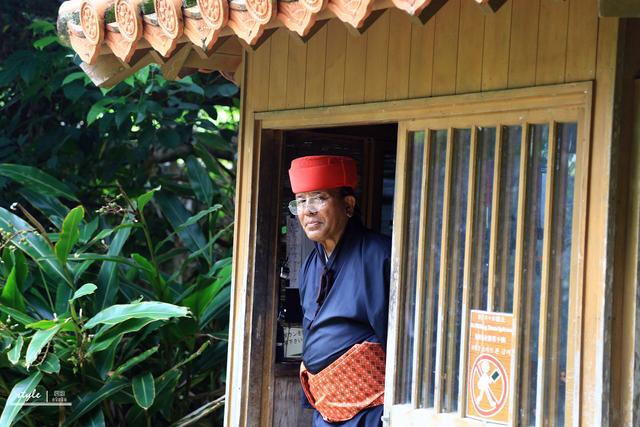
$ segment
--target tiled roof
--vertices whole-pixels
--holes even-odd
[[[325,20],[334,16],[353,28],[363,32],[376,15],[375,10],[397,7],[425,22],[448,0],[183,0],[70,0],[61,4],[58,15],[58,33],[63,41],[68,42],[81,59],[81,66],[98,86],[111,86],[149,63],[159,63],[166,78],[175,78],[195,70],[208,71],[218,70],[229,75],[234,74],[241,61],[242,46],[257,47],[278,27],[285,26],[305,42]],[[462,0],[474,2],[495,10],[506,0]]]

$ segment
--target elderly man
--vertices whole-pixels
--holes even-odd
[[[300,377],[306,399],[314,407],[313,426],[333,426],[366,427],[381,426],[382,406],[384,398],[384,385],[385,353],[387,330],[390,263],[390,239],[364,228],[359,219],[354,191],[358,181],[356,163],[352,158],[337,156],[309,156],[293,160],[289,173],[295,199],[288,204],[291,212],[298,217],[307,237],[315,243],[315,248],[302,266],[299,276],[299,284],[303,314],[304,343]]]

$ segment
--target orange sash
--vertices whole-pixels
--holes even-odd
[[[378,343],[365,342],[361,344],[356,344],[339,358],[316,375],[309,373],[302,362],[300,369],[300,380],[305,394],[310,403],[322,416],[325,421],[330,422],[346,421],[352,418],[359,412],[364,409],[383,404],[384,400],[385,368],[385,353],[382,345]]]

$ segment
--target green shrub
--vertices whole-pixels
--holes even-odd
[[[230,224],[211,235],[205,232],[221,213],[222,205],[212,204],[211,183],[206,170],[195,157],[184,162],[195,197],[204,208],[192,216],[180,198],[157,187],[133,198],[123,193],[92,215],[79,205],[68,211],[59,199],[76,200],[76,196],[62,182],[32,167],[0,163],[0,175],[31,189],[39,214],[16,202],[10,210],[0,207],[0,393],[5,396],[0,423],[3,427],[19,420],[22,425],[52,425],[51,420],[59,420],[59,425],[149,425],[153,423],[187,425],[219,407],[223,398],[231,265],[229,257],[217,258],[213,249],[218,239],[230,230]],[[29,394],[35,391],[43,395],[62,390],[72,405],[67,407],[20,406],[26,400],[18,396],[19,392]],[[160,211],[167,230],[161,237],[151,232],[147,219]],[[48,232],[36,216],[49,211],[48,222],[58,225]],[[65,210],[63,221],[58,221],[53,212]],[[144,249],[135,244],[137,238],[146,243]]]

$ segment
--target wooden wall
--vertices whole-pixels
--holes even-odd
[[[407,15],[396,9],[387,10],[363,35],[355,35],[336,19],[331,20],[304,45],[281,27],[258,50],[246,52],[243,64],[242,108],[239,144],[233,281],[226,419],[227,426],[269,425],[280,411],[265,407],[288,390],[286,385],[248,377],[263,367],[265,378],[275,378],[269,371],[270,353],[261,349],[252,349],[253,336],[259,335],[259,342],[270,342],[275,328],[253,315],[259,302],[254,285],[256,252],[255,242],[260,217],[256,209],[259,178],[265,173],[258,159],[262,151],[259,125],[253,114],[259,112],[367,103],[429,97],[592,80],[596,82],[593,108],[590,174],[589,199],[583,330],[589,332],[584,336],[581,374],[580,418],[584,425],[609,425],[609,412],[624,406],[624,396],[609,406],[611,387],[608,365],[611,354],[611,307],[613,267],[611,202],[615,196],[615,186],[611,180],[612,151],[617,137],[613,132],[616,78],[620,55],[618,51],[619,19],[597,17],[597,0],[508,0],[496,14],[485,14],[470,0],[449,0],[426,25],[413,24]],[[251,361],[251,354],[256,351],[265,358],[259,361]],[[247,396],[255,396],[263,405],[253,401]]]
[[[619,90],[621,99],[620,119],[616,126],[620,141],[614,157],[612,170],[617,171],[616,175],[618,196],[616,200],[615,261],[613,299],[611,314],[612,332],[611,373],[611,400],[610,415],[612,425],[640,425],[640,212],[640,51],[637,46],[640,39],[640,19],[625,21],[624,56],[624,66]]]
[[[355,35],[336,19],[331,20],[306,44],[301,43],[282,28],[249,57],[250,66],[249,95],[253,111],[268,111],[426,97],[589,80],[595,79],[598,25],[596,0],[509,0],[494,14],[485,14],[472,0],[449,0],[426,25],[415,24],[407,14],[397,9],[389,9],[362,35]]]

